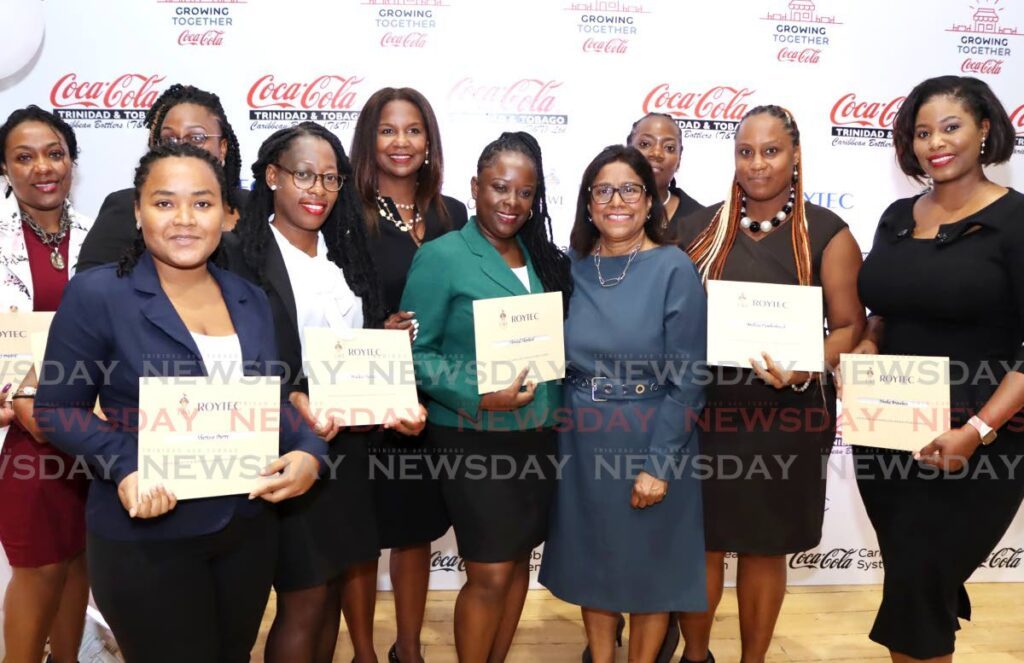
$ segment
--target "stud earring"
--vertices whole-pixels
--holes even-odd
[[[269,187],[271,191],[275,191],[277,190],[277,186],[275,185],[270,185]]]

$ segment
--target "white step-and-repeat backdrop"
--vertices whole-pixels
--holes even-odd
[[[543,148],[556,239],[567,244],[575,190],[584,165],[605,145],[623,141],[633,121],[649,110],[670,113],[682,127],[685,149],[679,174],[681,186],[706,205],[721,199],[731,179],[733,130],[747,108],[774,102],[792,109],[802,129],[807,199],[841,214],[866,252],[880,213],[892,200],[918,191],[896,168],[890,133],[895,111],[914,84],[929,76],[964,73],[982,78],[994,88],[1018,127],[1016,155],[1009,165],[990,170],[993,180],[1024,189],[1024,0],[935,0],[926,4],[904,0],[718,0],[712,3],[689,0],[288,0],[45,0],[45,41],[35,58],[15,76],[0,80],[0,115],[31,102],[59,112],[76,128],[82,150],[73,197],[80,210],[94,215],[106,193],[129,186],[134,165],[145,148],[144,111],[165,87],[178,81],[218,92],[239,136],[245,163],[251,163],[262,140],[276,129],[307,118],[327,125],[348,145],[361,106],[373,91],[384,86],[414,86],[427,95],[439,115],[446,157],[445,192],[471,204],[468,185],[481,147],[505,129],[526,129],[536,134]],[[849,448],[837,443],[831,462],[824,536],[819,548],[790,558],[793,584],[880,583],[883,566],[854,482]],[[1024,581],[1024,518],[1020,517],[974,579]],[[457,588],[464,577],[451,535],[435,544],[432,587]],[[389,587],[385,554],[380,576],[382,587]],[[532,559],[535,573],[543,556],[539,549]]]

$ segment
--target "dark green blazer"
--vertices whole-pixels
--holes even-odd
[[[420,390],[429,396],[428,419],[433,424],[477,430],[524,430],[555,425],[555,410],[561,405],[561,385],[555,381],[537,385],[535,398],[529,405],[512,412],[480,411],[477,390],[475,344],[472,304],[474,300],[540,293],[544,291],[525,246],[519,242],[526,260],[531,288],[529,294],[498,252],[480,232],[473,216],[459,232],[450,232],[419,249],[413,261],[401,302],[401,310],[414,312],[419,324],[419,332],[413,347],[416,375]]]

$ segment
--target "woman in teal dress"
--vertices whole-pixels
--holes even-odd
[[[692,464],[698,449],[697,421],[705,398],[700,381],[705,354],[706,298],[694,265],[674,244],[662,244],[664,209],[657,198],[653,171],[643,155],[633,147],[611,146],[602,151],[586,169],[580,186],[576,218],[571,238],[574,288],[565,328],[568,369],[562,396],[572,419],[560,422],[559,451],[564,464],[539,580],[560,598],[581,606],[592,658],[601,663],[613,661],[618,613],[630,613],[629,661],[655,662],[672,612],[706,609],[701,489]]]

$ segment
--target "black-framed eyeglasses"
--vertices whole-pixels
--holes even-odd
[[[636,203],[644,197],[646,189],[645,185],[636,183],[627,182],[617,187],[605,184],[588,187],[592,201],[597,204],[609,204],[617,191],[623,202],[629,204]]]
[[[332,192],[336,192],[340,191],[346,179],[344,175],[337,173],[323,173],[319,174],[304,170],[292,170],[279,164],[274,165],[292,176],[293,182],[297,188],[305,190],[312,189],[315,185],[317,179],[320,179],[325,190]]]
[[[171,135],[161,135],[159,141],[161,145],[170,146],[176,145],[180,143],[187,143],[197,147],[202,147],[212,138],[221,138],[222,135],[201,133],[194,133],[181,136]]]

